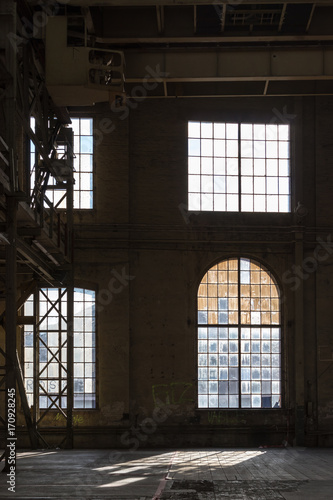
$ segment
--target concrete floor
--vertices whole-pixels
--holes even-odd
[[[321,500],[333,498],[333,449],[303,448],[269,449],[210,449],[122,451],[92,450],[47,450],[19,452],[17,464],[16,493],[7,491],[6,474],[0,474],[0,499],[52,499],[107,500],[218,500],[222,499],[243,500],[279,499],[292,500]],[[2,471],[3,461],[0,467]]]

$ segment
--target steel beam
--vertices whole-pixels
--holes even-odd
[[[39,327],[36,322],[33,326],[33,415],[32,417],[34,430],[37,431],[37,423],[40,417],[39,406],[39,348],[40,350],[39,341]],[[40,289],[36,288],[34,293],[33,308],[33,312],[35,317],[39,320],[39,290]]]
[[[309,17],[306,28],[306,32],[308,32],[309,29],[312,21],[313,15],[315,10],[316,4],[313,4],[312,7]]]
[[[26,393],[25,390],[24,379],[22,370],[18,354],[16,351],[16,364],[17,382],[21,400],[21,403],[26,422],[29,436],[30,442],[32,449],[36,449],[38,445],[38,435],[33,425]]]
[[[16,303],[16,310],[19,311],[25,302],[28,298],[33,292],[37,285],[37,281],[33,280],[28,284],[28,285],[19,298]],[[6,309],[4,310],[0,316],[0,324],[2,324],[6,315]]]
[[[304,446],[305,438],[305,385],[304,344],[304,295],[303,284],[304,280],[300,280],[299,284],[295,293],[295,364],[295,397],[296,401],[295,424],[295,438],[297,446]],[[302,267],[304,257],[303,252],[303,233],[300,231],[295,234],[295,268]]]
[[[160,75],[160,79],[168,81],[200,82],[225,81],[253,81],[282,80],[333,79],[333,49],[318,47],[305,49],[300,48],[294,49],[251,48],[247,49],[201,49],[190,51],[181,49],[156,52],[144,52],[133,50],[125,51],[126,65],[126,82],[141,83],[148,81],[158,81],[158,71]]]
[[[256,95],[269,95],[270,82],[299,82],[304,81],[325,82],[333,82],[333,48],[318,47],[306,48],[260,48],[234,49],[220,48],[204,49],[200,48],[189,51],[184,49],[167,49],[151,51],[125,50],[127,91],[129,96],[136,97],[134,88],[137,84],[140,88],[138,96],[142,96],[142,88],[146,90],[147,97],[166,96],[165,88],[167,84],[168,96],[175,96],[175,91],[168,84],[174,83],[203,84],[237,82],[244,82],[244,90],[240,95],[251,95],[253,88],[248,86],[254,82],[262,82],[262,89],[256,88]],[[57,75],[55,80],[50,76],[48,82],[48,90],[58,105],[87,105],[108,100],[108,92],[88,89],[82,83],[68,80],[59,82],[59,75],[66,72],[67,78],[70,73],[65,70],[69,62],[65,63],[60,48],[57,53],[52,56],[53,73]],[[185,86],[182,90],[182,96],[227,95],[218,87],[203,85],[193,91]],[[326,87],[304,91],[302,87],[296,88],[296,95],[333,94],[333,89]],[[156,89],[160,84],[161,88],[159,92],[150,92],[149,87]],[[272,89],[272,94],[286,95],[284,90],[277,92]]]
[[[24,257],[46,277],[50,280],[54,279],[55,274],[56,270],[53,266],[45,262],[42,257],[41,257],[35,253],[31,246],[30,246],[23,240],[17,237],[17,244],[18,252]]]
[[[12,463],[16,465],[16,441],[14,448],[9,449],[9,444],[13,435],[15,438],[16,420],[16,407],[17,403],[16,390],[16,340],[17,318],[16,295],[16,265],[17,255],[16,240],[17,218],[17,202],[13,196],[7,198],[7,232],[10,244],[6,246],[6,320],[5,324],[6,338],[6,418],[7,422],[6,431],[5,466],[4,471],[9,472]],[[9,406],[9,399],[8,394],[14,392],[13,399],[15,403],[14,407]],[[9,425],[9,410],[11,416]],[[14,428],[14,434],[12,433]]]
[[[219,0],[215,2],[212,0],[71,0],[70,5],[75,6],[106,7],[111,6],[128,7],[132,6],[136,7],[141,6],[151,6],[153,7],[157,5],[169,6],[182,5],[212,5],[216,4],[219,5],[236,3],[229,0]],[[289,0],[288,4],[312,4],[314,3],[322,5],[332,5],[332,0],[326,0],[317,1],[309,0]],[[267,0],[244,0],[239,0],[239,3],[246,4],[268,4]],[[68,0],[58,0],[58,4],[68,4]],[[35,0],[36,5],[39,1]]]
[[[5,124],[9,157],[9,192],[6,196],[6,233],[9,244],[5,245],[6,271],[6,321],[5,325],[6,353],[6,397],[5,414],[6,426],[5,459],[5,466],[3,470],[8,473],[13,465],[16,471],[16,414],[17,408],[16,385],[16,333],[17,329],[16,318],[17,314],[16,305],[16,295],[17,277],[16,273],[17,261],[17,200],[14,195],[18,187],[17,182],[16,159],[16,122],[15,118],[16,104],[16,52],[8,37],[6,37],[5,46],[5,55],[6,67],[13,81],[8,85],[5,104]],[[16,33],[16,3],[4,1],[1,12],[5,13],[5,33]],[[14,447],[8,447],[13,441]],[[12,394],[11,399],[8,394]]]
[[[73,196],[73,178],[67,181],[67,207],[68,249],[68,253],[71,264],[71,267],[68,274],[67,295],[67,421],[66,444],[66,448],[73,448],[74,444],[73,425],[73,417],[74,395],[73,380],[74,364],[73,360],[74,310],[74,258],[73,245],[74,223],[74,216],[73,207],[74,203]],[[68,152],[70,164],[73,165],[73,150],[69,150]],[[72,137],[71,145],[73,145],[73,135]]]
[[[306,43],[315,45],[319,42],[329,42],[333,40],[333,34],[303,35],[256,35],[248,36],[244,35],[230,36],[223,34],[219,36],[180,36],[140,37],[93,37],[92,40],[101,44],[123,46],[127,44],[138,44],[142,45],[146,44],[163,45],[182,44],[187,45],[194,44],[199,45],[218,44],[223,47],[224,45],[237,44],[244,46],[255,43],[264,45],[270,43],[282,44],[289,43],[294,45],[298,43],[302,44]]]

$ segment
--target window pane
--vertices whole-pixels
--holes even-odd
[[[188,143],[189,151],[188,151],[190,156],[200,156],[200,139],[189,139]]]
[[[225,132],[225,124],[223,123],[214,123],[214,138],[224,139],[226,137]]]
[[[253,137],[253,125],[251,124],[242,124],[241,127],[241,138],[244,139],[252,139]]]
[[[200,194],[190,193],[189,192],[188,203],[188,209],[191,210],[197,211],[200,210]]]
[[[189,174],[200,174],[200,158],[198,157],[189,157]]]
[[[206,193],[202,195],[201,200],[201,209],[204,211],[212,211],[213,209],[213,195],[211,194]]]
[[[190,175],[189,178],[189,190],[191,193],[196,192],[200,193],[200,176],[198,175]]]
[[[213,141],[209,139],[202,139],[201,142],[201,155],[204,156],[212,156],[213,150]]]
[[[214,156],[219,157],[225,157],[225,141],[223,140],[215,140],[214,143]]]
[[[189,138],[190,137],[200,138],[200,122],[189,122],[188,127]]]
[[[236,195],[227,195],[227,211],[238,211],[238,196]]]
[[[213,158],[206,157],[202,157],[201,160],[201,174],[204,175],[212,175],[213,173]]]
[[[80,131],[81,135],[92,136],[92,121],[91,119],[87,119],[81,118],[83,119],[80,119],[81,130]]]
[[[202,122],[201,125],[201,137],[204,138],[211,138],[212,136],[213,128],[213,124],[209,122]]]

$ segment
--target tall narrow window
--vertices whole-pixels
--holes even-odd
[[[63,288],[46,288],[38,291],[25,302],[25,315],[32,316],[36,310],[37,320],[35,330],[30,326],[24,326],[24,373],[26,389],[29,404],[33,406],[34,383],[39,387],[39,409],[51,408],[56,409],[57,405],[62,408],[67,408],[67,291]],[[73,357],[74,361],[74,403],[74,408],[96,408],[95,369],[95,292],[87,289],[74,289],[74,337],[73,341],[74,347]],[[34,379],[34,345],[38,346],[37,367]]]
[[[281,406],[281,336],[279,294],[278,286],[270,272],[258,263],[250,259],[242,258],[233,258],[221,262],[209,269],[201,281],[198,292],[198,408],[276,408]]]
[[[189,210],[201,211],[266,212],[290,212],[290,134],[289,125],[283,124],[262,124],[195,122],[190,121],[188,125],[188,204]]]
[[[90,118],[72,118],[72,126],[74,133],[74,170],[75,168],[74,177],[75,182],[74,187],[74,208],[83,209],[93,209],[93,120]]]

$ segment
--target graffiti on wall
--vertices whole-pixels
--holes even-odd
[[[165,404],[169,405],[189,403],[193,403],[192,390],[193,384],[190,382],[172,382],[168,384],[158,384],[152,386],[152,395],[155,406],[157,406],[157,402],[161,401]]]

